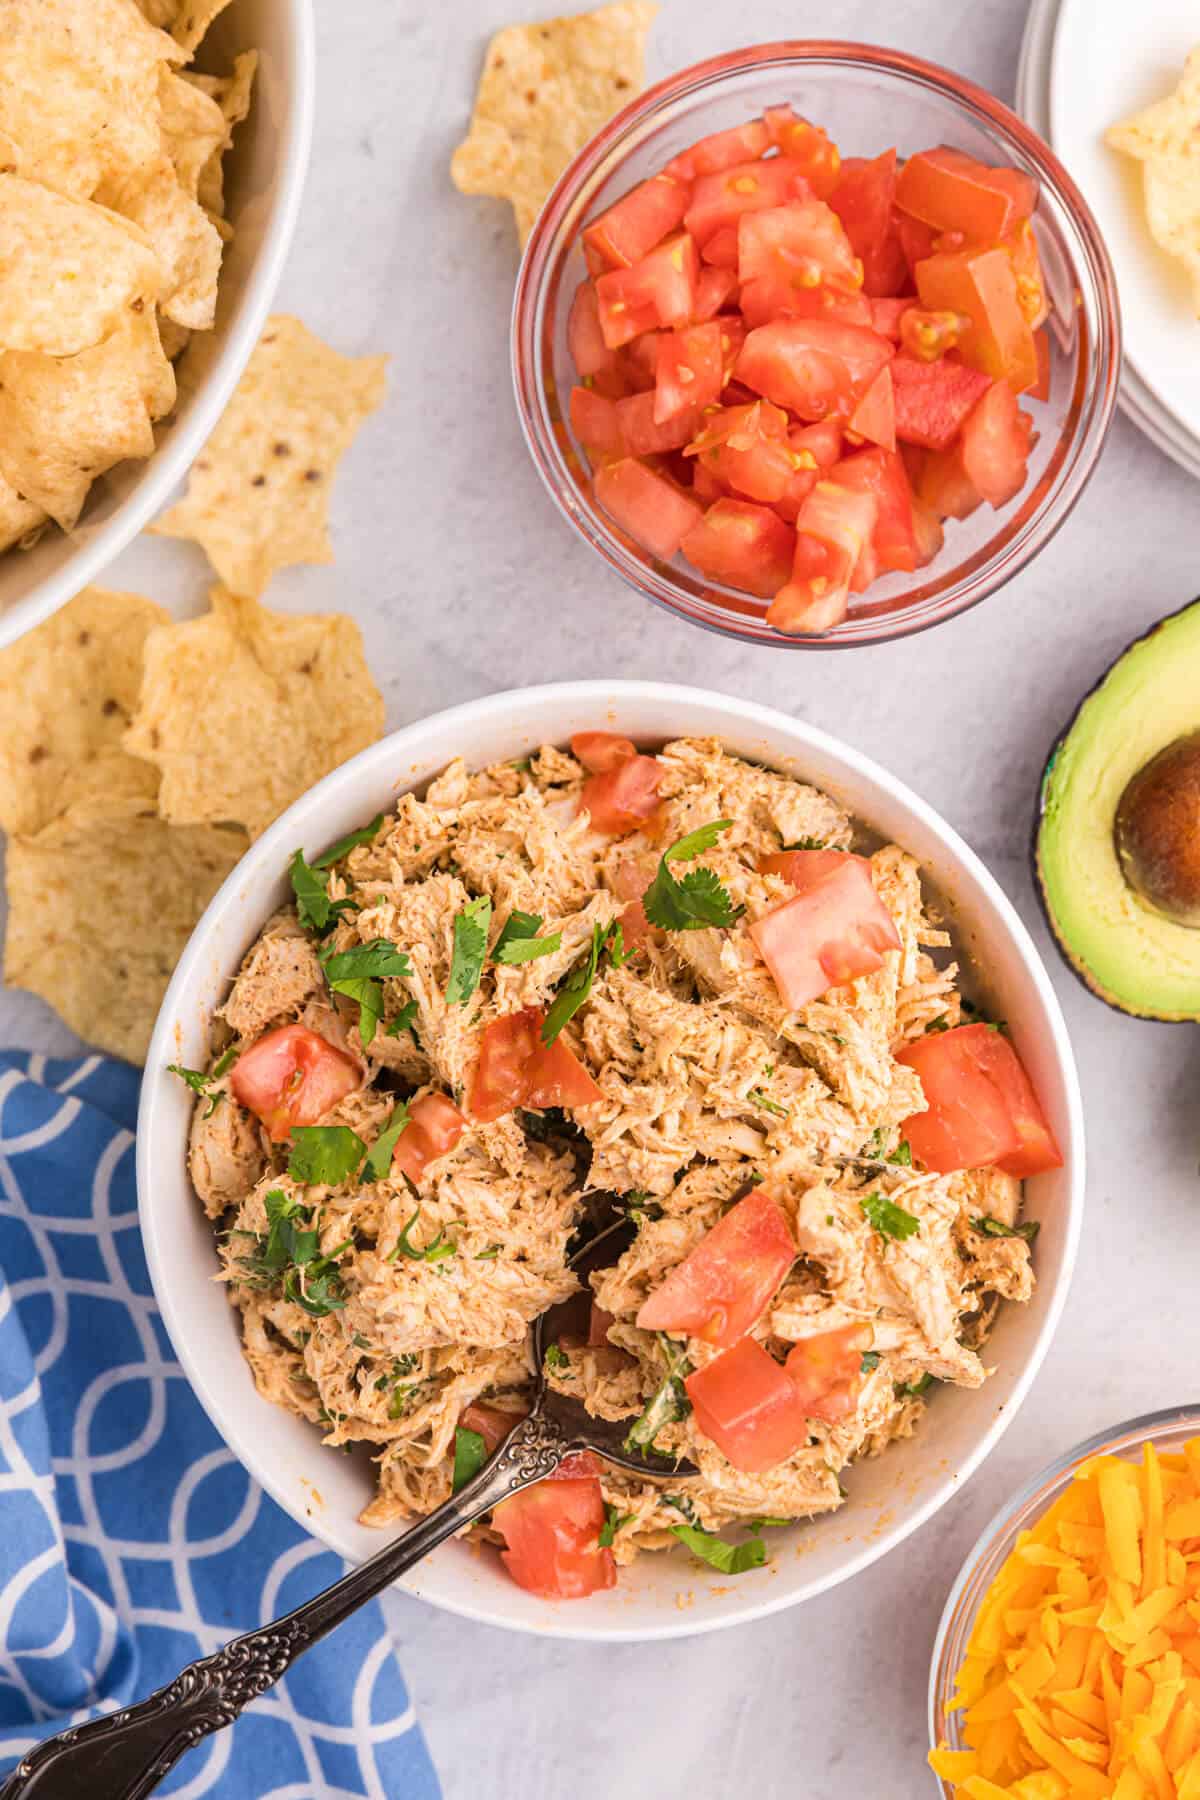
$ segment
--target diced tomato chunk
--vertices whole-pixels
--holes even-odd
[[[883,366],[858,402],[847,423],[847,431],[894,452],[896,440],[894,391],[890,367]]]
[[[569,414],[572,429],[594,463],[605,457],[620,457],[627,453],[616,402],[588,388],[577,386],[570,391]]]
[[[730,1208],[651,1294],[636,1316],[638,1328],[698,1337],[720,1348],[732,1345],[754,1325],[781,1284],[796,1255],[794,1240],[780,1207],[762,1188],[756,1188]]]
[[[447,1154],[456,1146],[466,1125],[465,1116],[448,1096],[431,1091],[415,1100],[409,1110],[409,1120],[396,1141],[391,1164],[392,1173],[406,1175],[413,1183],[419,1183],[430,1163]]]
[[[690,188],[673,180],[664,172],[640,183],[585,228],[583,235],[585,257],[593,274],[600,274],[609,269],[631,266],[640,261],[680,224],[689,204]]]
[[[724,358],[721,326],[714,320],[660,335],[657,340],[657,351],[654,420],[659,425],[717,402],[724,383]]]
[[[579,377],[586,378],[611,369],[615,362],[614,352],[608,345],[601,330],[595,289],[591,280],[584,280],[577,289],[568,314],[567,332],[569,352]]]
[[[928,309],[955,311],[969,321],[960,334],[959,347],[964,361],[994,377],[1007,379],[1017,393],[1036,384],[1039,366],[1031,325],[1021,305],[1012,259],[998,247],[933,255],[916,266],[916,281],[922,305]]]
[[[994,507],[1000,507],[1013,498],[1026,483],[1029,442],[1027,416],[1021,413],[1014,394],[1005,381],[995,381],[983,396],[965,421],[962,429],[961,454],[964,472],[982,497]]]
[[[1031,327],[1036,333],[1049,315],[1049,303],[1034,230],[1031,219],[1025,218],[1001,240],[1001,246],[1010,257],[1017,282],[1018,301]],[[1037,343],[1045,342],[1040,336]]]
[[[892,345],[867,328],[824,320],[782,319],[749,332],[735,368],[739,380],[778,405],[789,408],[808,421],[833,416],[848,418],[859,398],[892,356]]]
[[[686,455],[699,459],[721,482],[752,499],[771,502],[782,496],[796,468],[795,457],[787,442],[788,422],[785,412],[761,400],[747,406],[718,409],[708,414],[702,431],[687,445]]]
[[[768,623],[790,633],[818,634],[834,627],[845,615],[851,582],[861,559],[870,548],[879,508],[875,494],[854,491],[828,480],[819,480],[802,506],[797,519],[796,548],[790,580],[777,592],[766,615]]]
[[[641,392],[655,387],[657,372],[657,346],[660,333],[656,330],[647,330],[614,353],[620,371],[627,383],[627,391]]]
[[[477,1401],[469,1404],[459,1417],[458,1424],[460,1428],[474,1432],[483,1438],[486,1451],[489,1457],[507,1437],[516,1423],[525,1415],[521,1413],[502,1411]]]
[[[735,267],[716,267],[705,264],[698,272],[693,307],[693,320],[697,323],[703,323],[715,318],[727,303],[731,303],[738,290],[737,276]]]
[[[612,349],[618,348],[642,332],[658,326],[672,328],[686,324],[692,315],[698,267],[695,244],[686,232],[668,239],[630,268],[613,270],[598,277],[595,284],[600,327],[605,343]]]
[[[798,1010],[830,989],[882,968],[885,954],[902,946],[894,921],[874,887],[868,859],[844,853],[833,867],[823,861],[818,878],[790,899],[771,909],[750,926],[750,934],[789,1010]],[[826,852],[795,852],[796,859],[815,854],[826,858]]]
[[[904,211],[939,232],[958,231],[974,241],[996,241],[1032,213],[1038,192],[1032,179],[1018,170],[988,166],[955,149],[943,146],[909,157],[898,174],[895,202]]]
[[[598,1539],[607,1514],[599,1480],[594,1474],[564,1475],[560,1468],[559,1478],[540,1481],[500,1502],[492,1511],[492,1524],[507,1543],[500,1557],[514,1580],[526,1590],[546,1598],[581,1598],[615,1585],[616,1567],[611,1548],[601,1547]]]
[[[965,519],[983,503],[983,497],[966,472],[963,463],[960,442],[944,450],[924,452],[916,482],[917,499],[940,520],[948,518]]]
[[[897,297],[873,297],[870,302],[871,326],[876,333],[894,343],[900,343],[900,322],[905,313],[917,303],[914,297],[905,295]]]
[[[986,390],[990,379],[982,371],[942,359],[934,363],[923,363],[902,354],[894,359],[891,366],[895,401],[895,426],[898,439],[932,449],[945,449],[956,439],[967,417]]]
[[[845,852],[833,850],[816,850],[808,851],[790,850],[763,855],[757,861],[758,872],[777,874],[799,891],[807,891],[827,874],[836,871]]]
[[[660,422],[656,419],[657,403],[657,389],[651,389],[625,397],[614,404],[626,454],[637,457],[647,457],[682,448],[695,434],[700,416],[697,408],[681,412]]]
[[[792,530],[772,508],[730,497],[716,500],[682,541],[681,553],[706,577],[766,598],[772,596],[787,577],[792,564],[794,545]]]
[[[700,248],[701,261],[705,264],[736,272],[738,261],[738,232],[736,223],[718,229],[704,241]]]
[[[730,490],[724,482],[699,459],[694,459],[692,466],[692,491],[695,497],[706,508],[716,501],[729,496]]]
[[[785,1368],[796,1392],[797,1400],[805,1416],[833,1425],[852,1415],[856,1409],[863,1379],[862,1356],[871,1336],[869,1327],[851,1325],[800,1339],[787,1356]]]
[[[926,567],[940,553],[944,544],[944,534],[939,516],[935,510],[914,494],[912,504],[913,529],[917,547],[917,567]]]
[[[601,1089],[559,1036],[551,1046],[544,1045],[540,1036],[545,1012],[534,1006],[494,1019],[481,1033],[479,1058],[468,1104],[469,1116],[488,1123],[520,1106],[540,1110],[553,1106],[575,1107],[592,1103],[601,1097]]]
[[[636,755],[603,772],[592,775],[584,784],[580,794],[580,810],[589,812],[592,829],[608,835],[623,836],[645,825],[658,809],[658,791],[663,771],[654,757]]]
[[[241,1053],[230,1076],[230,1087],[236,1100],[259,1118],[272,1141],[285,1142],[294,1128],[317,1125],[342,1098],[361,1086],[362,1072],[354,1058],[303,1025],[293,1024],[272,1029]]]
[[[807,195],[810,189],[797,165],[783,157],[771,160],[742,162],[715,173],[700,175],[695,183],[690,204],[684,218],[685,228],[701,246],[717,233],[735,224],[743,214],[784,205],[789,200]]]
[[[823,130],[795,114],[790,106],[783,105],[765,110],[763,117],[772,142],[779,147],[782,156],[798,168],[814,194],[820,199],[827,199],[835,189],[839,178],[841,161],[837,147]]]
[[[799,290],[810,292],[827,283],[853,290],[861,286],[861,273],[852,245],[836,213],[826,203],[812,198],[791,201],[785,206],[742,215],[738,223],[738,278],[743,287],[750,282],[768,283],[778,295],[779,311],[786,311],[790,295]]]
[[[893,203],[896,181],[896,154],[893,148],[873,159],[844,158],[838,182],[828,202],[841,219],[854,252],[862,264],[864,293],[873,297],[897,295],[907,282],[908,267],[893,219]]]
[[[878,504],[872,542],[880,572],[913,571],[919,564],[919,554],[913,520],[911,490],[902,459],[896,452],[879,448],[863,451],[842,460],[833,471],[832,479],[839,485],[873,494]]]
[[[911,277],[915,284],[915,268],[919,262],[932,256],[937,245],[938,233],[930,226],[897,210],[893,216],[893,225]]]
[[[762,156],[772,143],[765,121],[754,119],[743,125],[725,129],[700,139],[665,165],[663,173],[679,181],[692,182],[699,176],[711,174]]]
[[[666,560],[675,554],[684,536],[702,516],[702,509],[670,481],[634,459],[628,458],[594,470],[593,485],[597,502],[622,528],[654,555]]]
[[[570,740],[571,754],[591,774],[603,773],[636,756],[638,752],[632,740],[621,735],[603,731],[584,731],[573,735]]]
[[[1062,1157],[1030,1081],[1014,1049],[1002,1033],[985,1024],[974,1024],[924,1036],[896,1053],[897,1060],[915,1069],[920,1079],[928,1110],[913,1115],[900,1127],[915,1156],[928,1170],[941,1173],[994,1164],[1022,1177],[1060,1166]]]
[[[807,1422],[794,1386],[785,1370],[754,1338],[746,1337],[686,1378],[685,1386],[693,1407],[695,1423],[734,1467],[749,1473],[759,1473],[779,1465],[808,1440]]]

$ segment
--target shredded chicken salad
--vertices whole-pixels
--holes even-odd
[[[727,1572],[764,1560],[762,1529],[840,1507],[840,1470],[915,1430],[933,1382],[978,1387],[988,1375],[979,1353],[1001,1299],[1026,1301],[1034,1285],[1018,1176],[993,1165],[936,1173],[912,1152],[905,1123],[934,1115],[907,1050],[967,1020],[947,936],[924,911],[918,863],[894,843],[869,850],[862,828],[827,794],[698,739],[673,740],[652,758],[606,733],[473,773],[462,761],[311,863],[298,851],[290,867],[295,901],[267,922],[220,1009],[212,1068],[176,1071],[197,1091],[189,1157],[259,1392],[319,1427],[327,1444],[368,1450],[379,1485],[362,1518],[381,1527],[433,1509],[464,1481],[530,1402],[532,1320],[577,1288],[567,1261],[600,1196],[638,1227],[620,1261],[594,1276],[590,1329],[551,1347],[546,1376],[602,1419],[628,1421],[626,1444],[691,1459],[701,1473],[685,1483],[589,1461],[573,1470],[574,1572],[529,1552],[529,1533],[492,1516],[511,1574],[540,1593],[590,1593],[641,1552],[679,1544]]]

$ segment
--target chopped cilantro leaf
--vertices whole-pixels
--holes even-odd
[[[456,1493],[477,1474],[487,1460],[488,1454],[485,1440],[481,1434],[460,1426],[455,1431],[452,1492]]]
[[[752,1533],[756,1534],[765,1528],[784,1528],[795,1523],[794,1519],[778,1516],[763,1515],[749,1522],[748,1528]]]
[[[413,1031],[418,1009],[416,999],[410,998],[401,1009],[388,1023],[384,1030],[384,1036],[395,1037],[405,1030]]]
[[[1019,1238],[1031,1245],[1036,1238],[1040,1229],[1040,1222],[1035,1220],[1023,1221],[1010,1225],[990,1215],[972,1218],[970,1222],[974,1230],[986,1236],[997,1238]]]
[[[468,903],[456,916],[453,923],[453,951],[446,992],[447,1005],[463,1005],[476,990],[482,971],[493,904],[489,896],[483,895]]]
[[[881,1358],[879,1352],[873,1351],[862,1352],[860,1369],[863,1374],[874,1372],[878,1368]]]
[[[623,936],[619,922],[606,926],[594,925],[590,947],[585,955],[571,968],[560,986],[544,1020],[541,1031],[542,1042],[548,1046],[554,1042],[565,1025],[586,1002],[590,995],[600,958],[606,950],[617,967],[625,960]]]
[[[901,1140],[900,1145],[885,1159],[890,1163],[901,1166],[911,1167],[913,1162],[911,1147],[906,1140]]]
[[[623,1448],[630,1454],[652,1450],[658,1433],[667,1425],[685,1418],[692,1410],[684,1385],[684,1377],[691,1373],[691,1365],[679,1344],[661,1332],[656,1335],[666,1366],[666,1375],[623,1441]]]
[[[881,1235],[902,1241],[920,1231],[920,1220],[877,1192],[872,1192],[860,1201],[861,1208],[872,1228]]]
[[[410,1113],[406,1103],[401,1103],[393,1110],[386,1125],[374,1141],[362,1165],[359,1178],[361,1184],[385,1179],[390,1172],[393,1154],[397,1140],[410,1121]]]
[[[324,951],[319,954],[331,990],[359,1003],[359,1035],[365,1049],[373,1041],[383,1010],[382,980],[387,979],[404,979],[413,973],[408,956],[385,938],[378,938],[340,952]]]
[[[935,1018],[926,1028],[926,1035],[930,1035],[945,1032],[951,1029],[947,1016],[943,1014]]]
[[[473,1260],[494,1260],[500,1253],[501,1246],[497,1244],[492,1244],[484,1252],[477,1253]]]
[[[606,1517],[598,1536],[598,1545],[603,1548],[610,1547],[613,1543],[616,1532],[633,1518],[633,1513],[619,1514],[611,1503],[606,1503]]]
[[[311,867],[315,870],[327,870],[356,847],[373,841],[382,825],[385,815],[381,812],[366,826],[350,833],[338,840],[321,855],[313,860]]]
[[[345,1307],[342,1279],[333,1258],[318,1260],[302,1269],[294,1268],[286,1275],[283,1286],[284,1296],[312,1317],[322,1317]]]
[[[297,849],[293,856],[289,870],[299,920],[303,928],[325,935],[342,913],[355,907],[355,903],[347,898],[335,901],[329,897],[327,876],[308,864],[301,849]]]
[[[289,1134],[292,1146],[287,1173],[299,1183],[306,1185],[336,1185],[346,1180],[359,1166],[366,1151],[366,1144],[352,1129],[342,1126],[294,1127]]]
[[[281,1189],[269,1190],[264,1202],[268,1225],[266,1238],[259,1238],[253,1254],[241,1260],[253,1283],[269,1286],[282,1274],[284,1296],[311,1316],[320,1317],[344,1307],[343,1283],[336,1261],[354,1240],[348,1239],[325,1257],[319,1254],[319,1233],[313,1222],[313,1212]]]
[[[795,841],[784,845],[785,852],[796,851],[810,851],[830,848],[826,840],[810,836],[804,836]]]
[[[445,1239],[444,1230],[439,1230],[432,1242],[423,1249],[418,1249],[411,1244],[410,1232],[419,1220],[421,1209],[419,1204],[400,1233],[395,1246],[386,1259],[391,1264],[400,1256],[413,1261],[435,1263],[456,1254],[455,1242]]]
[[[669,847],[660,859],[658,871],[643,896],[643,906],[649,922],[669,930],[684,930],[731,926],[741,915],[745,907],[735,907],[730,895],[714,871],[704,868],[691,871],[680,880],[672,875],[669,865],[672,861],[691,862],[713,848],[719,836],[731,827],[732,820],[717,820],[700,827]]]
[[[553,1343],[545,1350],[544,1363],[548,1369],[557,1370],[569,1367],[569,1358],[557,1343]]]
[[[790,1117],[789,1109],[781,1105],[767,1096],[762,1088],[755,1087],[748,1090],[747,1099],[760,1108],[774,1115],[785,1118]]]
[[[695,1556],[722,1574],[735,1574],[763,1565],[766,1559],[765,1545],[760,1537],[754,1536],[736,1545],[730,1544],[716,1534],[689,1524],[682,1524],[671,1528],[672,1534],[690,1549]]]
[[[203,1115],[204,1120],[212,1116],[223,1097],[223,1092],[212,1092],[212,1084],[228,1071],[237,1057],[236,1047],[231,1046],[208,1073],[174,1064],[167,1065],[168,1071],[177,1075],[198,1098],[206,1098],[208,1103]]]
[[[543,938],[537,935],[543,924],[542,916],[514,910],[506,921],[495,944],[492,954],[494,962],[509,965],[524,964],[558,950],[561,946],[561,932],[554,932]]]
[[[903,1397],[918,1398],[923,1396],[933,1382],[934,1378],[927,1370],[915,1381],[895,1386],[896,1397]]]

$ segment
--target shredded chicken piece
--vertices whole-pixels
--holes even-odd
[[[901,1126],[926,1105],[918,1077],[894,1052],[935,1025],[959,1023],[962,1005],[949,935],[924,903],[919,865],[896,844],[862,850],[901,941],[877,970],[789,1012],[747,930],[792,890],[760,860],[794,844],[851,849],[857,827],[835,800],[795,778],[729,754],[715,739],[673,741],[660,753],[662,810],[650,827],[614,842],[594,832],[578,804],[584,769],[555,746],[476,772],[457,758],[418,797],[410,794],[327,874],[330,899],[345,903],[320,944],[289,909],[274,915],[245,959],[220,1013],[241,1054],[273,1026],[298,1020],[358,1061],[363,1079],[320,1120],[374,1145],[402,1102],[440,1093],[467,1115],[457,1144],[431,1162],[415,1188],[389,1169],[362,1170],[331,1186],[303,1184],[288,1173],[289,1147],[271,1141],[220,1076],[198,1102],[189,1145],[194,1186],[219,1232],[221,1275],[241,1316],[246,1354],[260,1392],[321,1428],[329,1445],[360,1446],[375,1459],[379,1489],[362,1518],[381,1527],[436,1506],[450,1494],[458,1421],[475,1401],[516,1420],[529,1408],[531,1322],[579,1288],[568,1262],[573,1232],[601,1195],[616,1196],[638,1228],[624,1254],[590,1280],[594,1305],[613,1317],[604,1344],[571,1339],[548,1378],[601,1419],[633,1426],[680,1359],[696,1370],[720,1353],[701,1339],[668,1341],[635,1325],[642,1304],[751,1185],[765,1182],[794,1235],[798,1258],[752,1333],[779,1360],[803,1340],[852,1326],[862,1334],[863,1366],[852,1411],[834,1426],[810,1418],[808,1440],[778,1467],[754,1476],[732,1467],[684,1406],[669,1408],[655,1447],[693,1460],[701,1474],[685,1483],[603,1467],[617,1562],[672,1545],[681,1522],[712,1531],[761,1517],[808,1519],[844,1503],[839,1471],[915,1430],[934,1381],[976,1387],[987,1377],[979,1354],[1001,1300],[1027,1300],[1034,1280],[1018,1181],[991,1168],[942,1177],[912,1168],[902,1155]],[[653,932],[636,958],[601,956],[588,997],[561,1037],[597,1081],[602,1098],[565,1117],[512,1112],[486,1124],[468,1116],[485,1027],[524,1008],[545,1008],[657,868],[663,846],[718,818],[732,822],[703,861],[743,911],[732,927]],[[486,960],[467,1004],[447,1003],[457,915],[478,896],[490,898],[489,954],[513,911],[532,914],[558,947],[513,966]],[[317,950],[349,951],[380,939],[406,953],[411,973],[382,980],[379,1028],[360,1033],[358,1001],[329,991]],[[916,1223],[907,1235],[889,1235],[872,1221],[871,1196],[883,1196]]]

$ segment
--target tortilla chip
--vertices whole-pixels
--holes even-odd
[[[1200,47],[1189,55],[1177,86],[1170,95],[1107,129],[1106,143],[1143,164],[1143,188],[1148,227],[1157,245],[1183,263],[1193,284],[1194,308],[1200,316]]]
[[[186,496],[151,526],[152,532],[199,541],[223,582],[237,594],[259,595],[277,569],[296,563],[332,562],[327,522],[333,471],[365,418],[383,398],[386,357],[347,358],[332,350],[291,316],[271,317],[226,411],[192,468]]]
[[[153,419],[163,416],[175,400],[174,370],[163,354],[153,310],[125,315],[109,339],[75,356],[58,358],[13,350],[0,354],[0,472],[23,497],[41,508],[65,530],[73,529],[93,479],[128,457],[148,458],[154,448]]]
[[[384,725],[384,702],[366,666],[358,624],[343,615],[285,615],[218,588],[212,592],[213,611],[200,619],[156,628],[147,637],[140,705],[123,740],[126,750],[157,765],[162,775],[158,806],[162,817],[178,825],[235,820],[254,837],[317,780],[379,737]]]
[[[32,836],[69,809],[83,815],[95,804],[132,802],[136,810],[154,812],[158,770],[122,749],[122,736],[137,707],[143,671],[143,647],[150,629],[170,622],[166,610],[142,596],[89,587],[36,628],[0,653],[0,691],[6,696],[0,716],[0,828],[11,834]]]
[[[4,961],[6,983],[41,995],[84,1040],[135,1063],[143,1062],[168,980],[201,912],[249,845],[243,832],[213,827],[175,829],[156,818],[113,805],[110,809],[74,808],[33,836],[8,839],[6,869],[9,908]]]
[[[104,184],[96,198],[139,226],[153,247],[163,274],[158,307],[169,320],[190,330],[210,330],[215,320],[217,289],[223,247],[221,237],[199,204],[180,184],[173,161],[166,154],[117,184]]]
[[[145,18],[153,25],[167,31],[171,30],[174,24],[179,10],[180,0],[136,0],[137,5]]]
[[[221,155],[229,141],[229,124],[218,99],[191,80],[164,67],[159,80],[160,119],[164,147],[171,160],[180,186],[194,199],[197,195],[201,175],[210,160],[216,160],[219,169]]]
[[[224,78],[190,74],[183,79],[196,86],[220,108],[227,127],[226,149],[236,128],[248,116],[258,64],[258,52],[250,50],[235,57],[232,73]],[[202,170],[197,185],[197,198],[210,214],[221,215],[225,209],[223,150],[212,153]]]
[[[48,516],[39,508],[22,497],[0,473],[0,552],[27,539],[32,539]]]
[[[152,27],[127,0],[0,0],[0,130],[17,146],[16,170],[73,198],[88,199],[102,178],[135,168],[158,149],[157,102],[158,68],[184,54],[169,35]]]
[[[229,4],[229,0],[184,0],[171,29],[176,42],[189,54],[194,52],[215,19]]]
[[[72,200],[16,175],[0,175],[0,348],[66,357],[91,348],[110,335],[129,311],[154,305],[162,283],[158,259],[137,226],[97,205]]]
[[[645,86],[645,42],[659,6],[647,0],[621,0],[591,12],[502,29],[490,40],[468,135],[454,153],[450,174],[463,193],[490,195],[511,200],[521,243],[525,243],[541,205],[568,163],[604,124]]]

